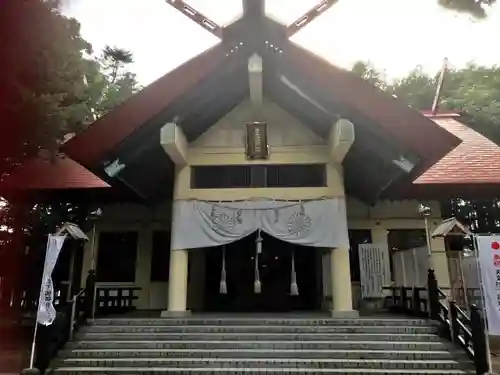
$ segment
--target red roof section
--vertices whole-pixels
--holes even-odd
[[[457,121],[458,114],[452,113],[443,113],[435,115],[429,114],[426,115],[442,128],[458,137],[462,142],[414,181],[415,184],[500,184],[500,147],[490,140],[467,126]]]
[[[58,157],[54,163],[40,157],[29,160],[22,166],[16,169],[0,183],[0,191],[17,190],[44,190],[75,189],[106,188],[111,187],[109,185],[84,167],[68,157]]]

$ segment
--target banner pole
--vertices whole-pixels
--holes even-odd
[[[94,222],[92,230],[91,252],[91,270],[94,271],[94,276],[96,275],[96,253],[95,249],[96,241],[96,223]],[[93,296],[91,314],[91,319],[95,318],[96,307],[97,293],[96,279],[94,278],[94,285]]]
[[[35,326],[33,336],[33,341],[32,341],[30,357],[29,368],[32,369],[34,368],[35,351],[36,347],[36,342],[38,330],[38,323],[39,322],[35,321]]]
[[[482,278],[482,272],[479,257],[479,250],[477,242],[477,235],[471,235],[474,255],[476,256],[476,267],[478,275],[480,291],[481,303],[481,309],[483,312],[486,329],[488,326],[488,320],[486,314],[486,300],[484,290],[484,286]]]
[[[425,229],[426,239],[428,254],[428,265],[430,269],[434,269],[434,263],[432,253],[432,242],[430,229],[429,227],[428,216],[424,214],[424,223]]]
[[[463,259],[463,251],[460,251],[458,261],[459,259],[459,269],[460,277],[462,281],[462,287],[464,294],[464,301],[466,308],[470,311],[469,301],[468,294],[467,283],[465,277]]]
[[[474,254],[476,255],[476,262],[479,281],[483,318],[484,323],[486,332],[486,350],[488,354],[488,364],[489,372],[492,372],[491,355],[489,339],[489,330],[488,328],[489,324],[486,312],[486,297],[484,291],[484,285],[482,279],[482,274],[479,257],[479,247],[477,241],[477,235],[472,234],[471,236]]]
[[[90,269],[95,271],[95,265],[96,261],[95,256],[95,251],[96,229],[96,225],[94,222],[92,229],[91,251],[91,265]]]

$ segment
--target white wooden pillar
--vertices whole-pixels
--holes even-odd
[[[358,311],[353,310],[351,278],[350,269],[349,248],[336,248],[331,250],[330,258],[332,301],[332,315],[342,317],[358,316]]]
[[[168,289],[168,311],[162,313],[162,316],[182,315],[187,313],[187,308],[188,274],[188,260],[189,254],[188,250],[176,250],[172,249],[170,253],[170,269]]]

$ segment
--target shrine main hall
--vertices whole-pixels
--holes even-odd
[[[38,158],[27,161],[2,183],[0,190],[7,198],[12,191],[22,191],[45,201],[60,200],[84,202],[101,210],[88,234],[90,239],[76,255],[62,252],[54,278],[59,285],[83,284],[90,269],[96,271],[97,285],[138,287],[137,309],[161,310],[163,315],[180,315],[192,312],[248,312],[331,311],[334,316],[356,316],[364,297],[377,296],[398,277],[393,255],[399,250],[424,248],[417,256],[434,267],[440,287],[450,287],[449,263],[443,239],[429,236],[447,216],[440,203],[453,197],[495,197],[500,185],[500,147],[462,122],[459,114],[437,111],[419,112],[348,71],[340,69],[291,42],[288,38],[331,5],[328,1],[308,12],[307,17],[287,27],[266,16],[261,1],[246,1],[242,18],[225,27],[220,27],[189,7],[178,9],[220,38],[221,42],[163,76],[63,144],[55,161]]]

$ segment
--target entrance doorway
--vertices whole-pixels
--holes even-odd
[[[221,294],[219,290],[223,251],[222,247],[210,248],[206,249],[205,311],[220,312],[277,312],[318,310],[321,305],[321,274],[321,267],[319,267],[320,253],[315,248],[296,245],[279,240],[262,232],[262,252],[259,256],[258,264],[261,284],[261,294],[254,293],[256,244],[257,232],[242,239],[226,246],[226,272],[227,294]],[[295,253],[295,265],[299,295],[293,297],[290,292],[291,276],[292,253]]]

